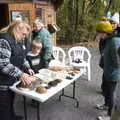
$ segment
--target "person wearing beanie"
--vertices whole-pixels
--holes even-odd
[[[98,36],[99,34],[99,44],[100,58],[99,65],[103,70],[103,65],[104,65],[103,61],[104,53],[104,49],[106,44],[107,38],[109,38],[111,36],[112,32],[112,26],[108,21],[106,22],[107,21],[103,22],[105,21],[101,21],[96,25],[96,29]],[[104,83],[104,73],[103,73],[101,86],[102,92],[101,92],[103,95],[104,97],[104,92],[106,87]],[[103,105],[98,105],[101,106]]]
[[[100,68],[102,68],[103,70],[104,64],[104,50],[106,43],[109,38],[110,37],[111,37],[112,32],[113,28],[112,30],[112,26],[108,21],[104,20],[101,20],[100,22],[96,24],[96,30],[97,34],[99,37],[99,45],[100,59],[99,64]],[[106,86],[106,81],[104,75],[104,69],[103,72],[102,79],[101,88],[103,97],[105,97],[105,101],[104,99],[105,103],[103,104],[97,104],[97,109],[102,110],[103,110],[108,108],[107,101],[107,97],[105,96]],[[99,116],[98,118],[99,120],[101,116]]]
[[[111,35],[113,31],[112,25],[107,21],[108,22],[104,21],[100,21],[96,26],[96,30],[99,36],[100,36],[99,40],[100,38],[99,43],[99,48],[101,55],[102,53],[102,52],[105,46],[105,41],[106,43],[105,39],[110,36],[111,36]]]
[[[117,83],[120,79],[120,64],[118,56],[117,51],[120,46],[120,36],[116,35],[118,34],[114,35],[112,33],[112,25],[105,23],[107,24],[103,23],[99,23],[96,27],[97,32],[99,32],[100,33],[102,37],[100,38],[103,38],[99,41],[102,42],[99,44],[103,47],[99,47],[102,48],[101,51],[101,57],[103,53],[102,63],[103,61],[103,67],[102,65],[103,71],[103,87],[105,104],[101,105],[103,106],[98,106],[99,109],[103,108],[102,109],[102,110],[107,109],[108,113],[108,114],[104,116],[100,116],[99,115],[98,120],[110,120],[111,112],[112,112],[113,104],[114,93]],[[103,36],[104,34],[104,38]]]
[[[109,22],[105,22],[101,21],[103,22],[100,21],[96,26],[96,30],[98,35],[99,35],[99,45],[100,59],[99,63],[100,69],[101,67],[103,70],[104,65],[104,61],[103,63],[104,57],[104,49],[106,45],[107,40],[112,36],[112,26]],[[104,75],[104,69],[103,72],[102,79],[101,88],[102,92],[101,92],[104,97],[105,95],[106,88],[106,84],[105,80],[106,82]],[[97,108],[100,109],[106,109],[107,107],[107,101],[105,97],[105,103],[103,104],[97,104]]]
[[[120,20],[119,19],[120,17],[118,12],[117,12],[112,15],[114,16],[111,16],[111,18],[109,20],[112,25],[113,29],[115,30],[119,25]]]
[[[116,87],[114,95],[114,105],[112,113],[111,120],[120,120],[120,80],[119,80],[116,86]],[[120,46],[117,51],[118,57],[120,61]],[[120,29],[118,29],[118,36],[120,36]]]

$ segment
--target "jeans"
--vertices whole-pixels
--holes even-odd
[[[114,93],[116,86],[117,82],[113,81],[105,81],[104,85],[105,83],[105,87],[106,86],[104,91],[105,103],[108,107],[108,115],[111,116],[111,114],[113,106]]]

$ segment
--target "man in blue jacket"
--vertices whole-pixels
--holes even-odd
[[[100,120],[110,120],[110,118],[113,106],[113,101],[115,89],[118,82],[119,80],[120,82],[120,62],[118,52],[117,53],[119,46],[120,48],[120,36],[119,31],[117,34],[112,36],[108,39],[107,39],[105,48],[104,49],[104,56],[103,60],[104,64],[103,68],[104,72],[104,76],[106,81],[105,99],[107,100],[108,110],[108,116],[102,116],[98,117],[99,119]]]

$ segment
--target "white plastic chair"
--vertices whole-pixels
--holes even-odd
[[[91,79],[91,70],[90,65],[91,55],[89,50],[85,47],[80,46],[76,46],[71,48],[68,50],[68,52],[69,62],[70,66],[78,68],[83,68],[84,72],[84,74],[88,74],[88,81],[92,80]]]
[[[54,60],[52,60],[49,64],[49,66],[65,66],[65,60],[66,54],[64,50],[60,47],[56,46],[53,46],[52,51],[53,49],[53,54]]]

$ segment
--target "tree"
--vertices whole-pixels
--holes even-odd
[[[106,7],[105,13],[109,13],[107,12],[109,11],[114,0],[109,0],[108,5]]]
[[[63,3],[60,9],[57,14],[57,23],[60,27],[61,29],[62,30],[57,33],[57,39],[59,42],[60,44],[60,41],[64,41],[64,43],[71,43],[89,41],[93,40],[93,38],[96,32],[96,23],[100,20],[101,16],[102,16],[106,15],[107,11],[118,12],[120,11],[120,0],[64,0],[64,5]]]

